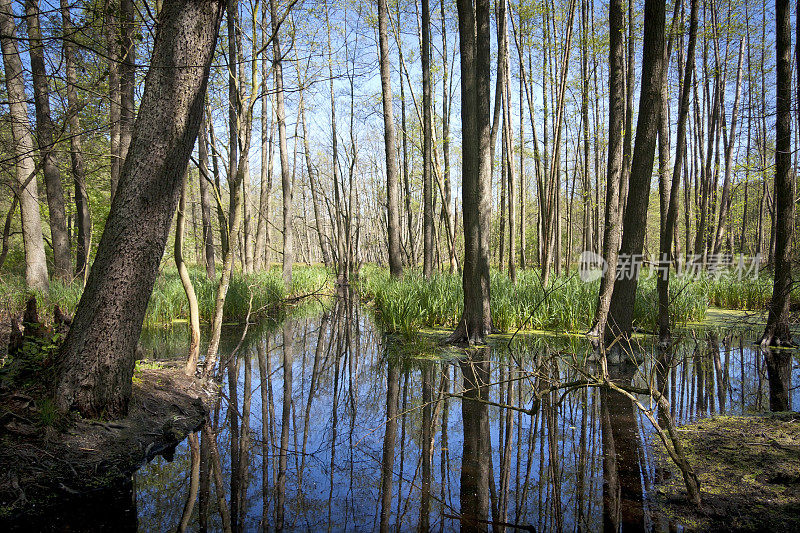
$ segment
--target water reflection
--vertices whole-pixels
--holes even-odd
[[[172,463],[158,458],[135,475],[140,530],[184,529],[205,531],[354,530],[383,531],[626,530],[659,529],[667,527],[648,505],[647,495],[658,473],[651,455],[652,428],[629,397],[613,391],[581,388],[556,389],[555,385],[572,382],[598,369],[584,360],[582,340],[544,336],[471,351],[453,359],[416,358],[397,348],[399,340],[382,336],[353,298],[343,297],[314,318],[295,319],[248,335],[235,358],[222,359],[224,394],[203,430],[180,446]],[[697,335],[667,352],[644,346],[640,366],[610,366],[611,379],[642,388],[651,382],[669,398],[673,415],[679,423],[721,412],[732,414],[797,405],[799,390],[791,388],[799,373],[789,352],[765,353],[734,336]],[[240,339],[237,334],[226,345],[229,354]]]
[[[619,392],[606,389],[599,389],[600,400],[603,465],[603,527],[609,531],[638,531],[644,529],[644,515],[642,505],[643,496],[641,462],[642,454],[636,408],[631,399]],[[634,376],[636,368],[628,364],[608,366],[610,379],[621,383],[630,384]]]

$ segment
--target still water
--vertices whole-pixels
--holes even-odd
[[[127,526],[143,531],[189,530],[238,531],[279,530],[330,531],[420,530],[451,531],[466,527],[537,531],[623,529],[665,530],[676,525],[666,523],[649,497],[656,474],[653,427],[628,397],[609,391],[585,387],[557,388],[599,370],[584,357],[590,350],[584,338],[543,336],[500,340],[492,347],[466,355],[442,354],[428,346],[409,346],[382,334],[354,299],[339,298],[311,317],[285,320],[250,332],[234,357],[222,358],[222,396],[206,427],[179,445],[171,461],[158,457],[138,471],[129,490]],[[642,364],[610,367],[611,377],[642,388],[653,382],[668,394],[677,423],[717,414],[736,414],[764,411],[783,394],[790,408],[800,406],[799,368],[795,360],[767,357],[751,344],[757,333],[733,334],[691,332],[668,354],[659,354],[655,348],[641,347]],[[228,355],[239,340],[240,332],[228,338]]]

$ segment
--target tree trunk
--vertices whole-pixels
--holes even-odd
[[[603,338],[614,285],[621,232],[620,225],[621,220],[619,196],[624,164],[623,156],[624,94],[624,51],[622,35],[624,16],[622,0],[612,0],[609,7],[610,42],[609,61],[609,104],[608,153],[604,233],[602,250],[605,267],[600,284],[593,328],[588,334]]]
[[[442,67],[443,71],[442,88],[442,140],[444,193],[442,215],[445,219],[448,230],[449,256],[448,270],[450,274],[454,274],[458,266],[456,255],[456,232],[453,211],[451,174],[450,163],[450,111],[451,107],[450,94],[452,74],[448,69],[448,57],[447,34],[445,14],[445,2],[440,2],[442,29]]]
[[[159,17],[160,21],[154,42],[152,64],[146,78],[141,106],[129,152],[122,169],[118,189],[98,247],[96,258],[70,330],[59,353],[56,392],[57,405],[64,411],[75,409],[85,417],[117,418],[125,415],[130,396],[136,349],[143,320],[180,192],[180,183],[192,150],[201,120],[208,76],[223,6],[220,0],[191,0],[166,3]],[[194,68],[177,69],[178,65],[198,65]]]
[[[403,178],[406,219],[409,243],[407,254],[408,256],[408,263],[412,266],[416,266],[417,257],[416,252],[416,244],[415,233],[413,229],[413,213],[411,205],[411,196],[408,145],[408,134],[406,116],[405,84],[403,80],[403,76],[400,76],[400,97],[402,142],[403,160]],[[397,35],[397,41],[399,61],[402,66],[403,58],[402,41],[398,30]],[[397,25],[400,26],[400,11],[401,7],[399,3],[397,5]]]
[[[284,97],[284,87],[281,48],[278,35],[279,31],[279,23],[276,0],[270,0],[270,10],[272,30],[273,64],[276,99],[276,115],[279,137],[279,150],[281,165],[283,208],[283,243],[282,274],[284,289],[287,293],[291,290],[292,280],[293,250],[292,199],[292,183],[288,159],[288,154]]]
[[[489,246],[491,205],[491,163],[489,159],[490,126],[489,122],[490,68],[490,13],[488,0],[475,0],[474,8],[470,0],[457,0],[461,64],[462,132],[463,159],[462,166],[463,179],[462,188],[463,221],[465,240],[465,255],[463,275],[464,305],[463,314],[456,329],[450,338],[450,342],[482,343],[486,334],[490,333],[492,326],[490,307]]]
[[[204,260],[207,276],[211,280],[216,280],[215,249],[211,218],[211,200],[209,188],[213,183],[209,174],[208,161],[207,130],[206,115],[204,112],[198,137],[199,181],[202,220],[203,232]]]
[[[660,340],[663,344],[669,341],[670,333],[669,310],[669,300],[670,252],[678,215],[678,188],[685,157],[686,145],[686,124],[688,119],[692,86],[692,76],[694,69],[696,39],[698,22],[698,0],[692,0],[690,15],[689,39],[687,51],[687,57],[681,87],[675,153],[675,159],[667,204],[665,221],[662,226],[660,241],[660,266],[657,280],[657,287],[659,302],[659,315],[658,319]],[[663,142],[660,133],[659,142]],[[662,77],[666,81],[666,74]]]
[[[664,62],[665,4],[658,0],[646,0],[643,47],[642,80],[636,134],[629,186],[629,195],[624,215],[623,231],[620,255],[625,257],[626,266],[633,267],[634,271],[621,272],[615,282],[609,310],[608,322],[612,328],[606,330],[606,339],[612,339],[618,335],[629,336],[631,332],[634,305],[638,279],[635,263],[643,248],[646,226],[650,187],[654,158],[662,91],[662,70]]]
[[[400,227],[398,197],[398,176],[399,172],[396,156],[396,142],[389,58],[388,31],[388,9],[386,0],[378,0],[378,9],[380,69],[384,125],[384,144],[386,164],[387,198],[388,257],[389,261],[390,273],[393,277],[399,277],[402,273],[402,260],[400,246]],[[427,8],[427,0],[423,0],[423,6]],[[315,201],[315,212],[317,210]]]
[[[110,185],[112,202],[116,193],[122,161],[120,157],[121,113],[121,92],[120,69],[121,57],[119,43],[120,39],[119,24],[119,4],[117,0],[107,2],[105,13],[106,35],[108,62],[109,117],[110,125]]]
[[[421,60],[423,91],[423,274],[426,279],[430,279],[433,269],[434,247],[434,220],[432,170],[432,139],[433,135],[432,126],[432,97],[430,63],[431,54],[430,31],[430,19],[429,0],[422,0],[422,29]]]
[[[2,268],[8,253],[10,236],[11,230],[11,226],[18,202],[18,196],[15,194],[12,198],[12,202],[6,215],[2,235],[2,244],[0,248],[0,268]]]
[[[198,301],[183,255],[183,246],[185,230],[185,217],[188,177],[188,171],[185,171],[182,178],[180,198],[177,211],[175,236],[173,253],[176,267],[183,287],[186,294],[189,311],[189,320],[190,338],[188,354],[184,371],[187,376],[194,376],[199,358],[200,346],[200,321]]]
[[[129,147],[132,140],[135,116],[136,57],[135,37],[137,30],[135,23],[135,17],[136,9],[134,5],[134,0],[119,0],[120,15],[119,20],[120,27],[121,61],[119,68],[120,100],[120,124],[119,157],[120,165],[123,165],[129,151]]]
[[[773,294],[770,302],[767,325],[760,343],[765,346],[783,346],[792,344],[792,335],[788,324],[789,315],[790,295],[792,286],[791,257],[792,238],[794,229],[795,179],[791,166],[791,38],[789,0],[776,0],[776,80],[777,92],[776,115],[775,190],[776,217],[775,230],[775,253]],[[800,21],[800,11],[798,11],[798,21]]]
[[[271,118],[273,111],[268,108],[268,100],[267,96],[262,96],[261,115],[261,153],[260,176],[260,188],[258,218],[255,247],[255,257],[257,268],[269,269],[270,221],[270,197],[272,189],[274,122]],[[261,77],[262,83],[266,84],[268,76],[266,52],[263,51]],[[262,40],[265,44],[267,40],[266,10],[262,11]]]
[[[18,50],[13,8],[10,0],[0,0],[0,35],[5,71],[8,104],[11,117],[11,129],[16,161],[16,174],[15,195],[19,198],[25,258],[26,285],[31,289],[47,292],[49,285],[48,274],[41,219],[38,202],[38,193],[36,175],[36,168],[33,157],[34,145],[27,113],[27,99],[22,64]]]
[[[724,175],[718,222],[712,245],[712,253],[716,260],[721,248],[727,226],[728,215],[730,208],[731,182],[733,151],[738,120],[738,114],[741,91],[741,86],[743,71],[742,65],[744,49],[744,38],[740,42],[739,50],[735,96],[731,118],[731,127],[725,145],[725,175]]]
[[[34,99],[36,114],[36,133],[46,188],[52,241],[54,270],[53,274],[55,278],[66,279],[71,277],[70,245],[66,221],[65,204],[60,172],[54,150],[53,130],[54,126],[51,117],[49,97],[49,86],[44,57],[44,49],[40,27],[38,0],[26,0],[25,6],[28,31],[30,42],[30,60],[33,77]]]
[[[64,39],[63,44],[63,49],[66,72],[66,87],[68,107],[68,120],[70,135],[70,146],[71,162],[75,191],[77,234],[76,263],[75,275],[85,279],[88,267],[91,242],[91,231],[92,225],[85,180],[85,169],[82,144],[82,130],[78,114],[80,105],[78,101],[77,88],[77,75],[75,61],[75,50],[74,45],[70,39]],[[68,0],[61,0],[61,10],[63,25],[63,34],[69,36],[75,32],[69,11],[70,5]]]

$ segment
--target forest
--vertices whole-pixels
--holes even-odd
[[[553,530],[686,529],[795,530],[800,527],[800,417],[798,218],[798,154],[800,147],[800,3],[787,0],[399,0],[320,2],[313,0],[0,0],[0,232],[0,527],[10,530],[360,530]]]

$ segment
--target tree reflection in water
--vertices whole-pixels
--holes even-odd
[[[478,349],[434,359],[411,355],[401,339],[382,335],[352,297],[340,297],[313,318],[293,319],[249,334],[235,359],[224,361],[224,396],[199,435],[199,451],[192,440],[179,446],[174,463],[157,459],[136,474],[139,529],[235,530],[313,530],[450,531],[649,529],[667,527],[648,505],[647,495],[658,471],[651,457],[652,428],[627,396],[599,388],[550,391],[553,384],[569,382],[597,369],[583,357],[590,348],[579,338],[538,336]],[[679,423],[721,412],[736,414],[768,406],[781,410],[797,404],[798,391],[790,386],[799,376],[785,351],[763,353],[735,336],[704,336],[682,342],[667,354],[645,346],[642,364],[609,368],[611,379],[642,388],[653,382],[670,400],[673,415]],[[222,353],[230,353],[242,334],[232,332]],[[198,504],[190,506],[193,477],[198,476]]]

